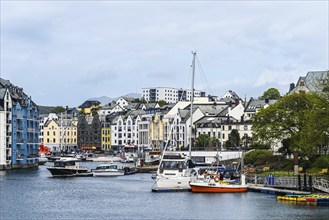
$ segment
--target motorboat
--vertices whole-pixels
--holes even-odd
[[[86,156],[83,154],[78,154],[75,156],[76,158],[77,159],[80,161],[86,161]]]
[[[92,172],[94,177],[99,177],[104,176],[102,177],[109,176],[120,176],[125,175],[125,171],[123,169],[119,169],[118,166],[118,164],[114,163],[109,163],[107,164],[101,164],[96,167],[96,169],[93,169]]]
[[[61,159],[54,161],[54,165],[51,167],[46,168],[49,170],[53,177],[61,177],[80,176],[89,176],[91,175],[91,171],[90,173],[87,168],[83,167],[80,166],[80,164],[77,159],[73,158],[61,158]]]
[[[247,192],[248,188],[248,187],[245,182],[245,176],[246,175],[242,174],[239,182],[237,179],[233,180],[221,178],[221,174],[214,173],[206,174],[208,173],[204,174],[204,178],[191,178],[191,182],[189,184],[191,188],[192,192],[203,193],[230,193]]]
[[[135,167],[125,167],[123,168],[124,172],[124,175],[128,175],[135,174],[137,172],[137,168]]]
[[[47,157],[37,157],[38,161],[38,165],[43,165],[48,162],[48,161]]]

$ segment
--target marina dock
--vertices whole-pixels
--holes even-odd
[[[311,194],[311,192],[305,191],[301,191],[290,189],[285,189],[270,187],[264,185],[256,184],[248,184],[248,187],[249,191],[253,191],[258,192],[275,195],[280,195],[293,194],[304,195]]]

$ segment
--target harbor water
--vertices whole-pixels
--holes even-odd
[[[201,194],[189,192],[161,193],[150,192],[153,182],[150,174],[138,174],[116,177],[85,177],[53,178],[46,168],[47,164],[34,169],[22,170],[0,171],[0,219],[327,219],[329,215],[329,207],[299,205],[277,201],[275,196],[256,192],[217,194]],[[89,167],[96,167],[96,163],[86,162],[85,165]]]

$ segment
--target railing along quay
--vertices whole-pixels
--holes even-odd
[[[324,192],[329,193],[329,180],[327,180],[323,178],[316,177],[309,175],[307,175],[303,174],[305,175],[291,176],[275,176],[271,175],[267,176],[261,176],[253,175],[255,176],[248,175],[247,177],[247,181],[250,185],[255,186],[260,185],[264,187],[268,187],[286,189],[292,189],[300,191],[308,191],[312,192],[315,189]]]

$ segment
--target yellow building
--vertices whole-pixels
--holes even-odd
[[[44,136],[43,138],[44,142],[43,144],[51,149],[51,151],[57,151],[61,150],[59,148],[60,138],[59,140],[60,127],[57,121],[58,120],[52,119],[51,120],[47,120],[47,121],[44,125],[44,130],[43,134]]]
[[[76,150],[77,146],[77,124],[72,122],[68,122],[66,123],[60,122],[56,119],[50,119],[45,123],[44,127],[43,138],[44,142],[43,144],[51,149],[51,151],[72,151]]]
[[[82,113],[89,116],[92,116],[92,114],[94,110],[98,110],[100,106],[101,103],[98,101],[85,101],[83,104],[78,107],[78,111],[80,112],[84,112]]]
[[[110,126],[106,127],[105,126],[101,128],[101,149],[104,150],[110,150],[111,148],[111,130]]]
[[[69,122],[67,126],[63,126],[61,129],[61,133],[65,134],[62,137],[62,141],[61,146],[62,144],[62,148],[65,152],[65,150],[69,151],[73,151],[77,149],[77,124],[75,123]]]

